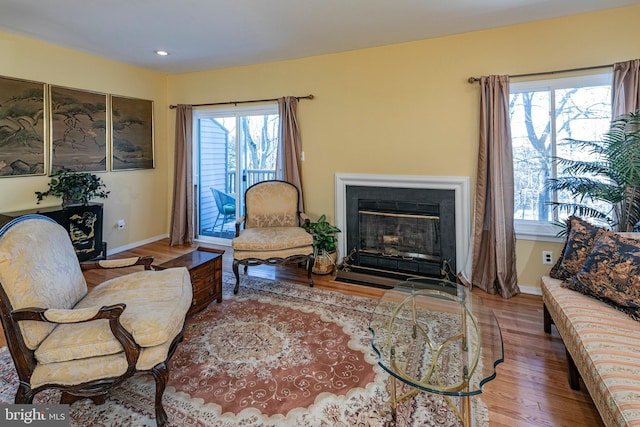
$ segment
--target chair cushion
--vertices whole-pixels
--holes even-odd
[[[30,384],[33,389],[48,384],[74,385],[94,380],[117,377],[123,375],[127,369],[127,362],[124,353],[120,353],[78,360],[55,363],[43,364],[38,364],[35,368],[30,380]]]
[[[45,364],[38,364],[33,373],[30,382],[32,389],[48,384],[74,385],[100,379],[117,377],[123,375],[127,369],[127,363],[124,351],[119,353],[96,357]],[[142,348],[135,368],[140,371],[146,371],[151,369],[156,365],[167,360],[171,344],[175,338],[182,330],[183,324],[178,324],[172,333],[173,338],[162,344],[154,347]]]
[[[106,306],[118,303],[125,303],[126,307],[120,319],[124,328],[131,333],[137,344],[144,348],[160,345],[175,338],[176,325],[182,325],[192,300],[192,288],[187,268],[182,267],[158,271],[141,271],[109,280],[95,287],[75,308],[85,308],[93,306]],[[45,364],[112,354],[122,352],[122,347],[112,334],[107,319],[77,324],[59,324],[36,350],[35,355],[39,363]]]
[[[66,309],[74,307],[87,292],[87,286],[68,232],[61,226],[48,218],[39,216],[25,216],[7,225],[0,237],[0,282],[8,296],[14,310],[28,307]],[[54,327],[54,325],[35,321],[22,321],[20,327],[27,347],[34,350]]]
[[[224,204],[223,207],[223,213],[228,215],[231,214],[235,213],[235,204]]]
[[[274,251],[311,245],[313,244],[313,236],[300,227],[266,227],[262,228],[247,228],[241,231],[238,237],[232,239],[232,246],[235,251],[239,250],[242,251],[246,250],[255,251]]]

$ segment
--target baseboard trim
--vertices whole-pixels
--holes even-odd
[[[540,287],[531,286],[519,285],[519,290],[520,288],[521,293],[525,294],[538,295],[542,295]]]
[[[132,243],[122,246],[114,248],[107,248],[107,255],[112,255],[128,250],[136,248],[136,247],[150,243],[170,237],[169,234],[165,234],[156,236],[140,241]]]

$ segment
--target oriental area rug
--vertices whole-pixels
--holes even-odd
[[[306,427],[381,427],[387,425],[390,418],[389,375],[377,365],[376,356],[371,347],[371,334],[368,327],[370,317],[377,303],[375,299],[354,296],[243,275],[239,295],[233,295],[233,275],[224,273],[223,303],[215,303],[187,320],[184,340],[178,347],[170,363],[170,376],[163,399],[169,426],[231,427]],[[153,403],[155,383],[149,374],[131,378],[112,390],[104,404],[97,406],[87,399],[70,406],[71,426],[155,426]],[[459,426],[459,422],[442,397],[421,393],[398,406],[397,426]],[[17,377],[8,351],[6,347],[0,349],[0,404],[12,403],[17,386]],[[485,405],[477,396],[472,401],[472,426],[488,427],[488,413]],[[35,396],[34,404],[54,404],[59,402],[60,392],[46,391]]]

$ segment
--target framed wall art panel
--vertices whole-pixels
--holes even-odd
[[[111,167],[113,171],[140,169],[154,169],[154,162],[153,101],[113,95],[111,97],[112,147],[111,151],[112,155]]]
[[[46,138],[46,123],[45,119],[46,103],[46,85],[42,83],[0,76],[0,177],[13,177],[18,176],[41,175],[45,174]]]
[[[107,94],[54,86],[50,86],[51,142],[51,171],[54,172],[65,168],[76,171],[91,172],[107,171]]]

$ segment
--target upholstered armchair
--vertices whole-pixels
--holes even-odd
[[[8,346],[19,377],[19,385],[15,398],[15,403],[30,404],[37,393],[46,389],[58,389],[62,391],[61,403],[70,403],[83,398],[90,398],[97,404],[103,403],[110,388],[135,374],[142,373],[152,374],[156,382],[155,405],[156,422],[160,427],[168,420],[161,401],[168,377],[168,361],[183,335],[185,316],[191,304],[192,289],[187,268],[179,268],[157,271],[151,271],[152,257],[96,261],[80,264],[66,230],[49,218],[38,215],[26,215],[10,222],[0,229],[0,314]],[[88,291],[82,271],[87,269],[128,267],[134,265],[144,266],[144,270],[111,279]]]
[[[298,210],[299,192],[295,186],[284,181],[273,180],[256,183],[247,189],[244,196],[245,214],[236,221],[236,236],[232,241],[232,246],[234,250],[233,271],[236,279],[234,291],[237,295],[239,287],[239,265],[243,265],[246,274],[248,266],[264,264],[306,263],[309,286],[314,286],[311,274],[314,262],[313,247],[313,236],[300,227],[304,221],[309,221],[304,214]]]

